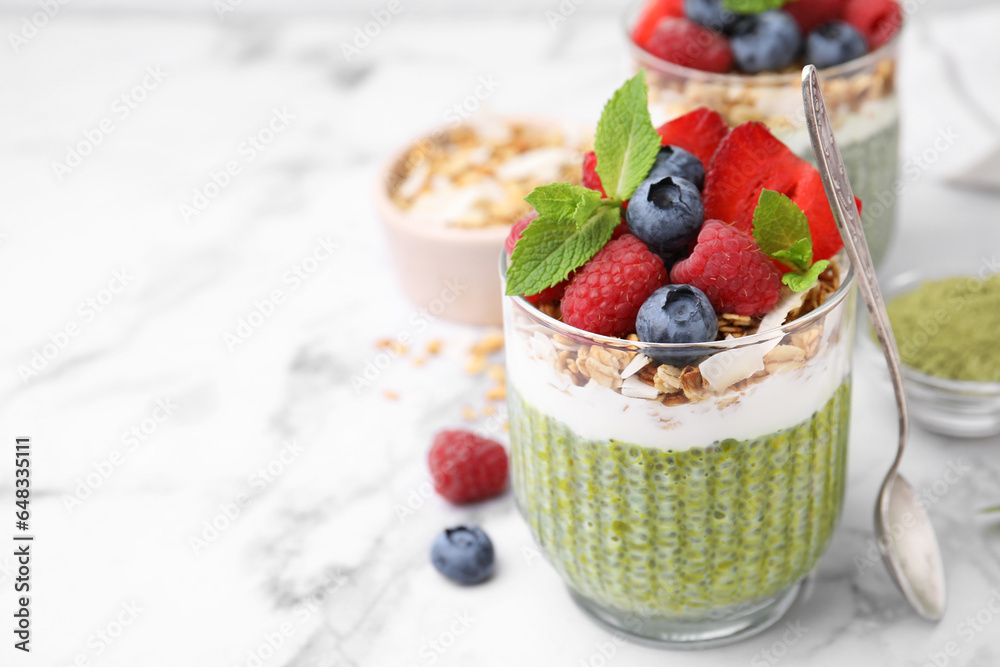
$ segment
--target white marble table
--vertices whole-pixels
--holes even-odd
[[[509,495],[476,508],[456,509],[426,492],[425,450],[435,430],[462,424],[466,404],[481,413],[489,381],[463,373],[464,350],[483,332],[427,319],[398,292],[368,195],[376,165],[397,144],[440,119],[486,75],[501,83],[486,105],[499,110],[542,110],[593,119],[626,70],[613,16],[581,12],[552,31],[541,14],[478,19],[402,15],[350,64],[338,45],[353,32],[354,19],[239,15],[195,18],[78,13],[66,9],[19,49],[0,58],[2,125],[0,235],[2,334],[0,497],[0,607],[3,665],[198,666],[631,665],[997,665],[1000,659],[1000,581],[1000,527],[976,511],[1000,500],[1000,439],[963,443],[915,432],[906,475],[927,494],[945,552],[951,595],[948,615],[935,627],[910,614],[879,563],[860,567],[871,544],[871,505],[894,445],[893,403],[878,360],[859,352],[846,512],[808,598],[787,617],[801,637],[781,626],[737,646],[700,653],[671,654],[618,640],[583,617],[533,545]],[[921,160],[902,194],[901,232],[885,272],[938,264],[968,268],[1000,260],[998,198],[945,187],[942,182],[1000,140],[1000,61],[994,44],[1000,9],[992,5],[931,14],[916,10],[905,43],[903,160]],[[34,437],[34,655],[16,654],[10,646],[13,437]],[[427,546],[442,526],[469,521],[483,524],[498,548],[499,570],[489,585],[461,590],[445,583],[428,563]],[[406,332],[417,344],[443,339],[443,354],[418,368],[410,355],[394,361],[360,392],[350,382],[376,356],[375,340]],[[93,148],[67,171],[52,165],[88,136]],[[20,29],[23,11],[0,16],[3,35]],[[944,152],[933,150],[934,138],[951,128],[959,138]]]

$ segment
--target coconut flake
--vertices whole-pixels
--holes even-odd
[[[758,332],[768,337],[758,344],[724,351],[714,355],[700,364],[701,375],[712,387],[715,391],[720,393],[734,384],[750,377],[765,368],[764,357],[781,342],[784,334],[779,328],[791,312],[801,306],[805,293],[793,293],[789,292],[762,320]],[[725,340],[734,340],[730,334]]]
[[[634,357],[621,373],[622,380],[630,378],[650,363],[650,358],[643,354],[639,353]]]
[[[526,151],[507,160],[496,169],[496,176],[500,179],[506,181],[517,181],[531,179],[542,181],[557,179],[564,166],[573,163],[576,154],[573,150],[561,147],[545,147]]]
[[[416,197],[420,192],[428,181],[430,176],[430,165],[428,160],[422,160],[412,169],[405,179],[399,186],[396,192],[401,197],[406,200],[410,200]]]
[[[625,396],[652,400],[658,397],[660,392],[654,387],[644,383],[637,377],[628,377],[623,380],[621,388],[621,393]]]

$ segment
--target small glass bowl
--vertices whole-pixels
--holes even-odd
[[[914,421],[929,431],[954,438],[985,438],[1000,434],[1000,383],[952,380],[924,373],[904,364],[903,368],[904,382],[910,406],[910,414]],[[914,270],[900,275],[888,281],[883,290],[886,302],[911,291],[926,281],[942,279],[960,274],[925,275]],[[867,329],[866,341],[876,355],[882,353],[870,323]]]

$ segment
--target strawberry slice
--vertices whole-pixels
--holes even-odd
[[[719,113],[704,106],[668,122],[657,129],[662,145],[673,145],[688,151],[698,157],[707,169],[717,148],[729,133],[729,127]]]
[[[649,40],[661,18],[669,17],[684,17],[684,0],[650,0],[644,7],[632,33],[632,38],[634,42],[643,48],[647,47]]]
[[[753,216],[761,191],[765,189],[777,191],[791,198],[804,212],[808,220],[813,238],[815,260],[832,258],[840,249],[842,244],[826,195],[820,175],[812,165],[796,155],[774,136],[762,123],[750,122],[734,128],[718,148],[707,170],[704,194],[705,219],[718,219],[733,224],[742,231],[752,234]]]
[[[808,168],[804,170],[796,188],[796,195],[792,198],[805,213],[809,221],[813,244],[814,260],[829,259],[838,253],[843,246],[843,242],[833,216],[819,172],[811,164],[805,163]],[[856,198],[859,214],[862,207],[861,201]]]
[[[782,9],[791,15],[805,35],[821,25],[841,18],[844,6],[844,0],[796,0],[783,6]]]

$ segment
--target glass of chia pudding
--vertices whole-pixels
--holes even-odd
[[[580,605],[601,622],[632,635],[676,646],[706,646],[728,643],[763,630],[786,612],[829,543],[842,508],[845,487],[855,315],[852,271],[839,271],[836,261],[810,292],[787,296],[764,318],[720,315],[720,341],[682,345],[596,335],[561,322],[553,304],[537,307],[521,297],[504,297],[512,481],[516,501],[534,536]],[[651,360],[665,350],[702,361],[679,367]]]
[[[704,106],[715,110],[732,126],[749,121],[761,121],[797,155],[814,162],[801,103],[801,64],[816,62],[839,144],[856,195],[864,202],[863,221],[872,256],[878,264],[888,249],[895,226],[898,195],[898,167],[899,109],[896,86],[897,52],[902,15],[896,0],[799,0],[765,13],[792,16],[799,29],[797,51],[773,70],[740,64],[735,43],[747,28],[740,25],[741,15],[726,25],[713,24],[712,5],[717,13],[724,0],[637,0],[625,14],[625,30],[634,71],[646,69],[651,114],[656,125]],[[840,51],[831,57],[820,48],[815,57],[808,51],[814,33],[823,33]],[[858,48],[856,57],[840,62],[850,50],[849,28],[842,28],[850,20],[868,48]],[[656,29],[663,34],[659,47],[654,41]],[[821,59],[838,64],[824,66]],[[725,51],[732,42],[732,53]]]

